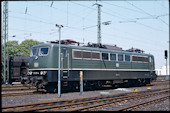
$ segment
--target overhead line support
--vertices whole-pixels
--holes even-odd
[[[97,38],[97,43],[100,44],[101,44],[101,6],[103,6],[97,3],[96,3],[92,6],[97,5],[98,9],[98,17],[97,15],[98,19],[98,24],[97,27],[98,25]]]
[[[3,65],[3,72],[1,67],[1,77],[3,77],[3,82],[7,84],[9,83],[9,61],[8,46],[8,1],[3,1],[3,19],[1,20],[4,20],[0,22],[2,22],[1,26],[2,24],[1,39],[1,65]]]

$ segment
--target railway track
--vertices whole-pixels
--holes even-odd
[[[21,86],[17,86],[11,87],[13,86],[7,86],[9,87],[4,87],[6,88],[2,87],[1,92],[1,97],[10,97],[19,96],[34,95],[38,94],[39,93],[35,93],[36,89],[35,87],[29,87]]]
[[[1,97],[7,97],[22,96],[30,95],[34,95],[38,94],[33,92],[36,91],[36,87],[29,86],[25,86],[20,84],[18,85],[4,85],[6,86],[2,85],[1,93]]]
[[[21,84],[16,84],[18,85],[1,85],[2,88],[16,88],[23,87],[27,87]]]
[[[157,82],[153,82],[150,84],[147,85],[156,85],[154,86],[161,85],[165,85],[170,84],[170,81],[160,81],[162,82],[158,81],[160,82],[156,81]]]
[[[11,97],[24,96],[35,95],[39,95],[45,93],[43,92],[34,92],[34,90],[31,91],[30,89],[31,92],[25,92],[13,93],[9,93],[1,94],[1,97]]]
[[[149,101],[141,103],[135,105],[122,108],[116,111],[131,111],[135,109],[143,107],[151,104],[155,104],[162,101],[169,99],[170,99],[170,96],[165,96],[163,97]]]
[[[137,93],[131,92],[130,93],[118,94],[104,96],[100,96],[87,98],[77,99],[65,100],[61,101],[45,102],[29,104],[14,106],[10,106],[2,107],[2,111],[6,112],[7,111],[9,112],[14,111],[18,112],[29,111],[73,111],[92,110],[96,110],[96,108],[97,108],[110,105],[111,104],[116,104],[121,102],[128,101],[136,99],[146,98],[154,95],[158,95],[163,93],[167,93],[169,92],[169,88],[164,88],[166,89],[156,90],[146,91],[142,91]]]
[[[96,103],[88,106],[76,108],[69,111],[100,111],[104,106],[104,108],[107,107],[113,106],[128,102],[137,100],[147,98],[158,95],[168,93],[170,90],[169,91],[167,90],[165,91],[152,92],[151,94],[151,92],[146,94],[145,93],[134,95],[127,96],[122,98],[116,98],[110,101],[107,100],[106,102]],[[119,110],[122,111],[122,110],[123,109]]]
[[[34,87],[20,87],[18,88],[2,88],[2,90],[0,91],[5,92],[12,92],[21,91],[25,91],[36,90],[36,88]]]
[[[1,86],[2,90],[0,91],[4,92],[8,92],[19,91],[23,91],[34,90],[37,88],[32,86],[26,85],[18,84],[16,85],[3,85]]]
[[[11,86],[5,86],[7,87],[3,86],[2,89],[1,97],[8,97],[21,96],[34,95],[38,95],[39,94],[46,93],[42,91],[34,93],[36,92],[33,91],[36,91],[36,88],[34,87],[19,85],[15,85]],[[166,85],[170,83],[167,81],[162,83],[158,82],[155,82],[146,86],[142,86],[144,87],[153,86],[154,85],[155,86],[162,85]],[[20,92],[22,91],[30,91],[28,92]],[[13,93],[8,93],[8,92],[12,92]]]

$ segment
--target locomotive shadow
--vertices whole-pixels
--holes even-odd
[[[92,91],[96,91],[107,90],[105,91],[110,90],[114,90],[120,88],[130,88],[137,87],[150,86],[154,86],[151,84],[145,84],[141,85],[137,84],[129,84],[131,85],[127,84],[116,84],[114,87],[110,85],[104,85],[100,87],[85,87],[83,88],[83,92]],[[78,88],[80,87],[76,88],[62,87],[61,89],[61,93],[69,93],[76,92],[80,92],[80,88]],[[38,94],[36,93],[41,94],[48,94],[46,93],[51,94],[57,94],[58,93],[57,89],[55,92],[48,92],[42,89],[37,91],[33,91],[33,93]]]
[[[130,86],[125,84],[118,84],[113,87],[110,85],[104,85],[101,87],[87,87],[83,88],[84,93],[85,92],[90,91],[95,91],[108,90],[112,90],[113,89],[114,90],[120,88],[126,88],[141,87],[146,86],[146,85],[139,85],[135,84]],[[61,92],[62,93],[67,93],[76,92],[80,92],[80,91],[79,87],[77,90],[76,88],[72,89],[66,87],[62,89]],[[148,87],[149,86],[153,86],[151,84],[147,84]],[[57,93],[56,91],[55,93]]]

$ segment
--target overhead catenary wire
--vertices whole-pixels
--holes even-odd
[[[144,13],[152,17],[153,17],[153,18],[155,17],[154,16],[142,9],[131,3],[126,0],[127,3],[138,9]],[[164,23],[164,24],[168,25],[170,24],[168,24],[163,20],[159,18],[155,18],[155,19],[157,19]]]
[[[139,25],[142,25],[151,29],[153,29],[153,30],[164,31],[159,29],[156,29],[147,25],[142,24],[140,22]],[[85,7],[90,9],[97,10],[93,8],[90,8],[90,7],[80,4],[74,2],[70,2],[82,6],[82,7]],[[108,14],[115,17],[116,16],[109,13],[104,12],[105,14]],[[55,7],[52,7],[52,8],[56,9]],[[47,6],[47,5],[44,5],[44,6]],[[30,15],[30,16],[33,16],[33,15]],[[118,17],[118,18],[121,18],[121,17]],[[77,16],[76,14],[75,16]],[[138,24],[138,23],[136,22]],[[48,6],[49,7],[49,6]],[[57,9],[58,10],[58,9]],[[41,21],[40,21],[41,22]]]
[[[113,4],[114,3],[110,3],[103,1],[101,2],[107,4],[117,7],[131,11],[138,13],[143,13],[140,11],[136,10],[125,7]]]
[[[144,26],[153,30],[159,31],[168,32],[161,29],[156,28],[143,24],[136,21],[134,21],[135,23],[140,25]],[[103,13],[114,17],[115,19],[115,17],[121,19],[128,19],[123,16],[122,17],[115,15],[114,14],[103,11],[100,11]],[[80,6],[90,8],[88,9],[97,10],[90,7],[77,3],[73,2],[70,2],[76,4]]]
[[[83,28],[95,25],[92,23],[96,23],[96,20],[91,18],[96,12],[98,10],[90,5],[94,3],[88,4],[84,4],[81,2],[70,1],[64,2],[60,5],[67,6],[65,7],[60,7],[54,0],[53,5],[52,2],[53,0],[49,2],[44,2],[40,4],[36,2],[36,4],[28,4],[26,13],[26,5],[22,5],[19,7],[13,8],[10,13],[10,21],[14,19],[16,20],[17,26],[14,27],[13,24],[10,24],[9,29],[12,36],[12,32],[16,33],[17,37],[22,38],[24,33],[32,33],[32,38],[39,40],[45,40],[52,39],[50,40],[56,39],[56,34],[52,35],[49,35],[51,31],[50,30],[55,23],[55,21],[65,21],[63,22],[67,26],[62,30],[63,38],[70,38],[80,40],[81,36],[88,41],[93,40],[96,33],[96,29],[92,28],[83,30]],[[142,49],[146,49],[146,52],[150,52],[155,54],[153,55],[160,55],[163,48],[166,48],[167,45],[162,42],[165,40],[158,40],[152,37],[157,35],[161,35],[161,36],[166,38],[168,32],[166,26],[162,26],[170,23],[167,22],[169,13],[160,12],[159,14],[149,13],[149,11],[144,9],[143,7],[139,7],[138,5],[133,3],[136,7],[137,6],[142,9],[140,10],[134,7],[129,7],[126,2],[122,1],[125,4],[116,4],[111,2],[107,2],[116,5],[104,4],[105,1],[100,1],[104,6],[102,9],[102,19],[110,18],[113,24],[103,29],[101,35],[105,38],[104,43],[111,42],[115,43],[119,46],[128,48],[129,44],[134,44],[134,46],[137,42],[141,42],[137,46]],[[39,8],[40,6],[44,14],[40,15],[36,15],[32,10]],[[124,10],[127,10],[129,15],[123,13],[119,13]],[[126,29],[122,26],[131,26],[132,29]],[[141,29],[141,33],[137,33],[138,31],[134,27]],[[72,11],[77,6],[80,10]],[[151,16],[143,12],[142,10],[146,11],[148,13],[152,15]],[[48,16],[47,12],[51,11],[51,16]],[[143,30],[148,33],[141,35]],[[156,43],[149,49],[147,49],[153,43]],[[123,20],[125,24],[118,22]],[[110,8],[110,12],[109,9],[112,5],[115,8]],[[148,23],[152,21],[153,25]],[[20,33],[19,30],[25,30]],[[22,24],[24,20],[26,24]],[[27,24],[27,28],[23,27]],[[121,37],[122,41],[118,41]],[[77,35],[71,35],[71,33],[75,34]],[[159,20],[160,17],[163,21]],[[44,9],[48,9],[45,12]],[[44,38],[38,38],[42,36]],[[156,51],[155,48],[159,48]],[[155,59],[159,59],[156,56]],[[63,20],[60,19],[62,16]],[[30,1],[26,3],[31,3]],[[112,29],[111,33],[109,31]],[[157,10],[160,8],[159,6]],[[150,20],[150,18],[154,20]],[[67,8],[68,3],[68,10]],[[163,5],[166,6],[166,4]],[[92,8],[86,8],[90,7]],[[52,8],[51,5],[52,4]]]
[[[50,23],[40,20],[41,21],[35,20],[31,20],[33,19],[29,20],[30,21],[34,21],[42,23],[51,24],[51,25],[55,23]],[[68,27],[67,28],[73,29],[77,29],[79,28],[73,27]],[[148,27],[150,26],[146,26],[144,25],[142,26]],[[94,10],[96,10],[95,8]],[[153,29],[152,27],[151,29]],[[31,14],[31,16],[32,16],[32,15]]]
[[[145,25],[145,24],[139,22],[137,20],[140,20],[140,18],[137,18],[137,20],[135,20],[134,19],[132,20],[133,19],[125,20],[125,21],[119,21],[120,23],[125,23],[125,22],[134,22],[135,23],[146,27],[152,29],[152,30],[162,31],[162,32],[168,32],[161,29],[155,28],[148,25]],[[162,15],[159,15],[154,18],[154,16],[144,11],[145,11],[139,8],[138,9],[140,10],[140,13],[147,13],[147,15],[149,15],[152,16],[152,20],[153,18],[155,19],[158,19],[159,17],[161,17],[161,16],[167,16],[167,14],[164,15],[162,14]],[[110,3],[103,2],[110,5],[117,6],[118,7],[124,8],[124,7],[116,5]],[[168,25],[166,22],[161,19],[162,22]],[[139,13],[139,11],[136,10],[132,10],[132,11],[137,12]],[[135,6],[132,3],[131,5]],[[106,14],[108,14],[107,12]],[[126,19],[127,17],[125,18]],[[128,2],[129,3],[129,2]],[[137,7],[136,7],[137,8]],[[126,9],[126,8],[125,8]],[[136,19],[136,18],[135,19]]]
[[[43,21],[33,20],[32,19],[29,21],[33,21],[43,23],[49,24],[53,25],[55,23],[48,23]],[[73,29],[77,29],[79,28],[72,27],[68,27],[67,28]],[[148,26],[147,25],[147,27],[148,27]]]
[[[134,18],[138,20],[143,19],[156,19],[164,16],[168,16],[170,14],[162,14],[160,15],[152,15],[155,17],[151,17],[149,16],[150,17],[146,17]]]

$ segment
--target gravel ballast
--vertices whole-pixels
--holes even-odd
[[[152,89],[168,88],[170,86],[166,85],[161,85],[163,86],[152,86],[139,87],[123,88],[110,89],[104,90],[85,91],[84,90],[83,95],[80,95],[80,92],[72,92],[62,93],[60,98],[58,98],[58,94],[57,93],[53,94],[46,94],[34,95],[28,96],[30,95],[25,96],[15,97],[4,97],[0,98],[2,99],[2,106],[15,105],[25,104],[30,103],[43,102],[50,101],[54,101],[70,99],[83,98],[99,96],[103,93],[100,92],[103,92],[111,94],[117,94],[122,93],[133,92],[135,88],[136,89],[139,91],[142,91],[147,90],[148,87],[150,87],[152,91]]]

